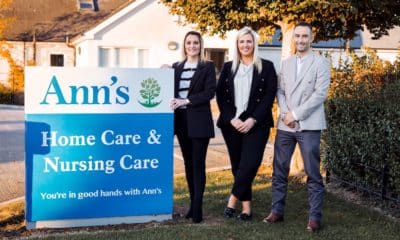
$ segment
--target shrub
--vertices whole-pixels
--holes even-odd
[[[6,60],[9,66],[8,79],[8,87],[0,83],[0,103],[12,104],[16,104],[23,105],[24,103],[23,93],[24,89],[24,70],[23,66],[13,59],[11,55],[10,50],[12,47],[10,44],[0,41],[0,57]]]
[[[12,95],[13,95],[11,90],[3,85],[1,83],[0,86],[0,104],[10,104],[12,101]]]
[[[323,135],[323,146],[325,155],[324,162],[325,168],[337,177],[380,193],[384,189],[396,197],[400,192],[400,101],[399,96],[400,90],[399,63],[393,64],[382,62],[373,51],[368,51],[364,58],[353,55],[351,62],[332,70],[332,81],[326,106],[326,111],[328,122],[328,129]]]

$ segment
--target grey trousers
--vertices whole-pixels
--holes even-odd
[[[305,171],[307,175],[308,198],[309,206],[309,219],[312,220],[320,221],[322,217],[322,212],[324,189],[323,181],[320,172],[320,141],[321,131],[312,131],[290,132],[278,130],[275,141],[274,150],[273,168],[272,187],[272,212],[282,215],[284,215],[285,200],[287,194],[288,178],[291,158],[297,142],[299,144],[300,150],[304,163]]]

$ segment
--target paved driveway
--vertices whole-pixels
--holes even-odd
[[[18,197],[24,196],[24,114],[23,107],[4,105],[0,105],[0,202],[1,202]]]

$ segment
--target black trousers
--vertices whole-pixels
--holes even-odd
[[[222,133],[227,146],[230,158],[232,172],[234,177],[234,181],[231,193],[241,201],[252,201],[252,183],[257,173],[258,169],[261,164],[266,144],[268,140],[270,129],[265,127],[255,127],[245,134],[239,132],[232,126],[231,125],[221,128]]]
[[[185,111],[180,111],[174,116],[177,118],[176,124],[178,124],[176,133],[178,140],[182,153],[184,161],[186,178],[189,190],[191,202],[189,212],[193,213],[193,219],[202,219],[202,208],[203,196],[205,188],[206,178],[206,164],[205,166],[207,150],[210,138],[192,138],[188,136],[187,132],[186,115]]]

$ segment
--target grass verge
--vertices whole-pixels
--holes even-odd
[[[400,223],[390,219],[372,210],[340,199],[329,193],[325,196],[323,228],[320,232],[313,234],[305,231],[308,204],[307,197],[307,190],[305,185],[292,180],[288,192],[287,206],[285,216],[285,222],[269,226],[260,221],[269,213],[271,198],[271,176],[268,168],[262,167],[254,183],[253,221],[246,223],[223,219],[221,215],[231,188],[232,178],[230,171],[207,173],[207,185],[204,202],[205,221],[200,224],[193,224],[183,217],[188,203],[188,196],[186,184],[184,177],[175,177],[175,202],[174,219],[163,223],[152,223],[66,229],[45,229],[28,231],[21,228],[23,203],[19,203],[8,209],[0,209],[0,230],[3,238],[7,232],[9,237],[35,239],[93,239],[97,240],[108,239],[205,239],[227,239],[231,240],[240,239],[353,239],[399,239],[400,233]],[[8,218],[3,216],[8,214]]]

